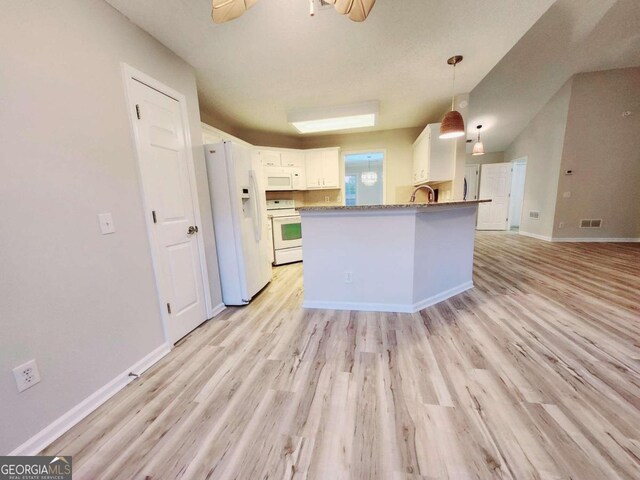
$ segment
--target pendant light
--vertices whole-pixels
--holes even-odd
[[[369,157],[368,171],[362,172],[361,175],[361,182],[366,186],[372,186],[377,183],[378,177],[378,175],[376,171],[371,170],[371,161]]]
[[[481,141],[480,136],[480,130],[482,127],[482,125],[479,125],[475,128],[477,128],[478,132],[477,142],[475,143],[473,148],[472,155],[483,155],[485,154],[483,144]]]
[[[451,110],[445,115],[441,122],[439,139],[443,139],[456,138],[464,135],[465,133],[464,121],[462,115],[454,109],[455,95],[455,66],[463,60],[463,56],[457,55],[447,59],[447,64],[452,65],[453,66],[452,101]]]

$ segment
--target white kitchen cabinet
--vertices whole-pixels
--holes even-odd
[[[428,124],[414,143],[413,148],[413,182],[415,185],[428,182],[437,182],[448,181],[453,180],[456,143],[456,139],[439,139],[439,133],[440,123]]]
[[[281,152],[277,151],[269,150],[259,150],[260,159],[263,167],[281,167]]]
[[[330,148],[328,149],[315,149],[305,151],[306,175],[306,179],[307,189],[335,189],[340,188],[339,148]]]
[[[284,167],[294,167],[304,169],[305,167],[305,158],[304,151],[300,150],[283,150],[280,155],[281,165]]]

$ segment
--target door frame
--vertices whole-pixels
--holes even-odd
[[[524,193],[526,186],[526,178],[527,172],[528,156],[524,156],[513,160],[510,162],[512,165],[512,170],[511,189],[512,191],[513,185],[513,174],[515,165],[524,165],[525,170],[524,174],[525,178],[525,183],[523,186],[522,208],[524,205]],[[512,227],[511,209],[511,192],[510,191],[510,196],[509,219],[509,223],[508,227],[510,231]],[[521,217],[519,220],[521,225],[522,221],[522,218],[524,211],[521,211]]]
[[[140,140],[135,127],[135,104],[132,99],[130,88],[131,82],[137,81],[177,101],[180,105],[180,111],[183,124],[183,132],[187,165],[194,217],[197,225],[202,225],[198,197],[189,121],[185,95],[169,87],[161,82],[121,61],[121,71],[124,89],[126,107],[130,125],[130,130],[135,153],[140,196],[143,205],[149,252],[151,256],[158,304],[165,341],[173,348],[174,342],[170,337],[168,325],[169,321],[168,313],[165,309],[159,280],[159,262],[153,247],[154,237],[149,206],[147,202],[142,173],[140,154]],[[213,316],[213,311],[204,245],[204,240],[201,235],[197,235],[197,242],[200,261],[200,267],[203,286],[205,306],[205,321]]]
[[[346,205],[346,187],[345,183],[346,167],[346,156],[356,154],[379,153],[383,154],[382,166],[383,174],[382,182],[383,204],[386,204],[387,198],[386,188],[387,170],[387,150],[384,148],[372,148],[370,149],[349,150],[341,151],[341,161],[342,171],[340,175],[340,182],[342,194],[342,203]]]

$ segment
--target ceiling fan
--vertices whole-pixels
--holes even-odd
[[[374,5],[376,0],[308,0],[310,3],[310,14],[313,16],[315,12],[315,2],[317,1],[322,4],[334,5],[335,9],[341,14],[346,15],[353,21],[357,22],[361,22],[366,19]],[[253,6],[258,0],[212,0],[212,16],[214,23],[223,23],[234,19],[240,16],[247,10]]]

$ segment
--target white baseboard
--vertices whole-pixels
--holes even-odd
[[[226,309],[226,305],[223,303],[221,303],[216,306],[212,308],[209,318],[209,319],[213,318]]]
[[[528,232],[520,230],[519,229],[518,234],[521,235],[528,237],[550,242],[552,241],[552,237],[545,236]]]
[[[551,242],[576,242],[607,243],[640,243],[640,238],[589,238],[585,237],[581,238],[562,238],[554,237]]]
[[[97,391],[85,399],[21,445],[8,454],[12,456],[31,456],[37,454],[104,403],[134,379],[135,377],[128,376],[130,372],[140,375],[172,350],[167,343],[160,346],[120,374]]]
[[[305,300],[303,303],[303,308],[312,308],[333,310],[370,311],[381,312],[404,313],[413,313],[445,300],[449,298],[473,287],[473,282],[469,281],[436,295],[412,304],[398,304],[376,303],[318,301],[309,301]]]
[[[582,237],[572,238],[550,237],[532,233],[523,231],[517,232],[521,235],[533,238],[550,242],[567,243],[580,242],[584,243],[588,242],[597,243],[640,243],[640,238],[596,238]]]
[[[461,293],[474,287],[473,281],[469,281],[445,291],[441,293],[428,298],[416,303],[412,307],[414,312],[416,312],[440,302],[445,300],[451,297]]]

